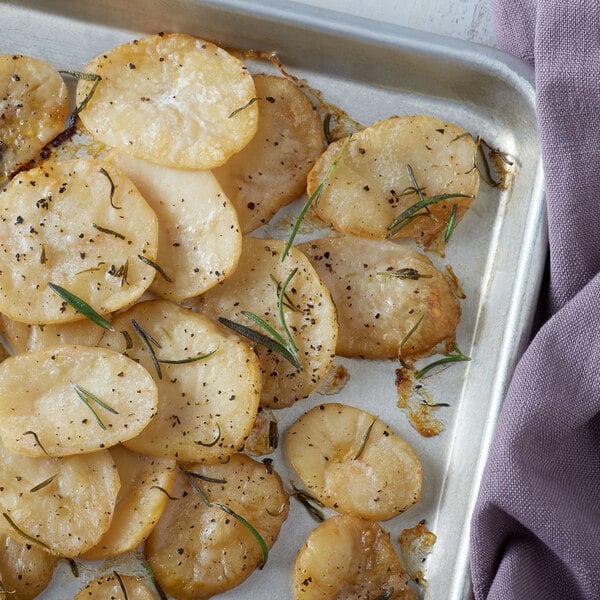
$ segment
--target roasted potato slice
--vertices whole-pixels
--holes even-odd
[[[420,497],[422,481],[422,468],[420,459],[410,445],[396,434],[381,420],[358,408],[337,403],[330,403],[315,407],[302,416],[287,429],[285,436],[285,452],[287,458],[309,490],[326,506],[340,512],[371,520],[386,520],[398,515],[414,504]]]
[[[51,283],[63,287],[101,313],[107,313],[131,304],[143,294],[154,278],[155,269],[145,261],[156,261],[158,233],[156,216],[129,179],[110,163],[87,159],[53,162],[18,174],[0,194],[0,311],[15,320],[33,324],[48,324],[78,320],[84,317],[47,285]]]
[[[133,360],[109,349],[64,344],[10,357],[0,364],[0,436],[4,445],[12,451],[32,456],[62,456],[90,452],[111,446],[135,436],[143,430],[155,415],[158,401],[156,385],[147,371]]]
[[[399,358],[415,358],[433,353],[439,344],[454,341],[461,314],[461,308],[448,283],[426,255],[407,246],[388,241],[364,239],[348,236],[333,238],[322,238],[299,245],[299,249],[304,252],[331,292],[338,311],[339,331],[337,353],[344,356],[357,356],[374,359]]]
[[[115,332],[105,334],[100,344],[124,353],[146,367],[153,376],[159,391],[158,414],[138,436],[125,442],[127,448],[140,453],[193,462],[213,462],[224,461],[242,446],[252,427],[258,408],[260,389],[260,372],[257,358],[249,345],[208,318],[166,300],[153,300],[137,304],[114,319]]]
[[[247,234],[267,222],[283,206],[301,196],[305,192],[307,175],[316,160],[323,151],[325,142],[323,127],[320,116],[308,98],[296,84],[286,78],[264,74],[256,74],[254,79],[258,100],[259,122],[257,134],[244,149],[229,159],[226,164],[214,170],[214,174],[238,211],[242,232]]]
[[[51,64],[36,58],[12,54],[0,56],[0,182],[35,158],[37,154],[65,128],[65,123],[68,112],[68,97],[67,88],[58,71]]]
[[[241,250],[241,234],[235,209],[210,171],[184,170],[156,165],[114,150],[103,157],[119,167],[134,183],[157,215],[159,222],[159,234],[157,263],[161,270],[150,285],[150,291],[163,298],[179,301],[202,293],[224,279],[235,270]]]
[[[38,545],[23,540],[11,534],[0,533],[0,580],[3,590],[7,590],[9,597],[14,600],[32,600],[42,593],[49,585],[59,558],[50,554]]]
[[[178,500],[170,502],[146,543],[146,555],[155,576],[164,590],[180,600],[203,600],[230,589],[244,581],[263,562],[266,548],[271,548],[288,513],[288,497],[276,472],[267,470],[264,464],[241,454],[234,454],[226,465],[191,465],[177,475],[174,493]],[[267,547],[261,551],[261,541]]]
[[[379,524],[348,515],[339,515],[326,520],[317,526],[311,533],[296,557],[292,579],[295,600],[329,600],[333,598],[344,600],[363,598],[384,598],[392,600],[414,600],[416,596],[409,586],[407,576],[388,534]]]
[[[320,218],[339,232],[369,238],[383,238],[392,232],[395,236],[413,238],[428,246],[442,234],[453,210],[453,204],[457,205],[455,223],[458,223],[471,204],[479,186],[479,175],[475,167],[476,145],[474,139],[459,126],[426,115],[387,118],[352,135],[348,144],[343,151],[345,139],[332,143],[317,162],[308,176],[307,193],[312,194],[320,184],[326,183],[319,202],[315,204],[315,211]],[[406,210],[420,202],[419,193],[427,200],[447,194],[459,194],[465,197],[453,197],[434,202],[410,215],[399,230],[388,230],[389,226]],[[409,174],[409,166],[412,170],[414,181]],[[331,169],[330,177],[327,181],[327,172]],[[331,168],[337,158],[337,165]]]
[[[0,462],[2,466],[0,473],[0,509],[2,513],[0,520],[0,530],[39,547],[48,552],[61,557],[75,557],[95,545],[110,524],[120,483],[116,467],[108,450],[102,450],[84,455],[77,455],[60,458],[36,458],[14,453],[0,445]]]
[[[123,598],[125,600],[153,600],[154,596],[152,592],[140,578],[130,575],[125,575],[114,571],[95,578],[91,581],[75,595],[74,600],[115,600]]]
[[[301,369],[297,368],[279,353],[261,345],[256,348],[260,359],[263,378],[261,405],[273,408],[287,407],[312,392],[331,367],[335,352],[338,329],[336,311],[329,292],[305,256],[294,247],[284,260],[280,260],[286,243],[281,240],[245,238],[238,268],[231,277],[202,295],[190,301],[195,310],[215,318],[223,317],[270,336],[242,311],[254,313],[285,337],[279,313],[279,292],[287,278],[295,272],[288,285],[282,304],[284,319],[297,348],[297,356]]]
[[[256,132],[258,110],[253,101],[256,92],[252,77],[242,62],[214,44],[185,34],[173,33],[146,36],[114,48],[92,60],[84,70],[101,78],[86,107],[79,115],[86,128],[103,143],[123,150],[148,161],[177,168],[208,169],[221,165],[233,154],[244,148]],[[79,80],[76,99],[80,104],[91,92],[94,81]]]
[[[110,526],[97,545],[83,554],[82,559],[93,560],[118,555],[134,549],[147,538],[168,502],[174,479],[176,466],[174,460],[147,456],[132,452],[120,444],[109,449],[117,468],[120,480],[122,484],[118,494],[113,518]]]

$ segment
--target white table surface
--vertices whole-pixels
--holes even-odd
[[[491,4],[493,0],[295,0],[299,3],[345,12],[353,15],[401,25],[415,29],[467,40],[490,46],[497,46],[497,41]]]

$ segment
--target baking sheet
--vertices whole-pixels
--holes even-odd
[[[510,155],[516,161],[516,176],[510,189],[501,192],[483,184],[476,203],[454,233],[443,262],[433,257],[438,264],[451,264],[466,294],[457,340],[459,346],[473,361],[455,365],[425,383],[435,401],[451,405],[436,412],[446,429],[436,438],[422,438],[409,424],[404,413],[397,408],[393,361],[336,360],[348,368],[352,379],[337,396],[314,395],[279,414],[280,433],[303,412],[324,401],[344,401],[378,415],[414,446],[423,461],[424,483],[421,501],[400,516],[383,524],[395,541],[402,530],[424,519],[438,539],[426,567],[427,587],[419,588],[422,598],[456,600],[469,597],[468,556],[468,523],[483,465],[509,377],[530,329],[543,268],[546,244],[542,184],[531,72],[527,66],[495,50],[282,1],[176,1],[144,0],[125,4],[117,0],[102,2],[63,0],[0,2],[0,19],[3,25],[0,53],[23,53],[47,60],[60,69],[80,70],[91,57],[145,32],[174,31],[189,33],[232,47],[275,50],[287,69],[324,93],[325,97],[365,125],[392,115],[427,113],[455,122]],[[315,524],[303,507],[292,499],[290,513],[264,570],[255,572],[245,583],[220,597],[235,600],[270,597],[292,598],[290,576],[294,556]],[[97,565],[83,565],[76,580],[65,564],[42,599],[68,599],[94,575]],[[279,452],[273,455],[275,467],[285,482],[296,479]],[[287,232],[275,226],[262,233],[285,236]],[[115,562],[98,565],[105,571],[115,569]]]

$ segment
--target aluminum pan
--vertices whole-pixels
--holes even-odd
[[[472,356],[472,363],[446,370],[429,388],[436,401],[449,401],[451,408],[440,414],[447,428],[438,438],[422,439],[409,425],[395,405],[394,366],[388,363],[340,361],[351,369],[352,379],[340,397],[326,398],[316,395],[285,412],[280,418],[280,430],[311,406],[326,400],[343,400],[377,413],[409,441],[422,456],[424,467],[424,491],[421,501],[402,516],[384,524],[395,540],[400,531],[424,518],[439,538],[427,568],[426,598],[458,600],[469,596],[468,559],[468,522],[487,452],[510,375],[529,333],[542,274],[546,247],[542,177],[537,134],[532,70],[519,61],[493,49],[283,1],[265,0],[258,1],[144,0],[135,2],[62,0],[28,1],[0,3],[0,15],[3,25],[0,53],[22,53],[41,57],[64,69],[79,69],[93,56],[142,32],[169,30],[186,32],[239,48],[275,49],[288,68],[324,92],[326,97],[366,124],[393,114],[431,113],[458,123],[517,158],[518,172],[513,186],[504,192],[483,188],[477,203],[457,229],[445,259],[452,264],[466,292],[458,338],[461,349]],[[263,598],[266,589],[271,597],[290,598],[290,566],[296,551],[314,524],[295,503],[265,570],[254,574],[246,583],[221,597],[229,599]],[[58,600],[82,586],[92,573],[85,570],[78,582],[65,569],[41,598]],[[278,454],[274,463],[285,481],[294,477]]]

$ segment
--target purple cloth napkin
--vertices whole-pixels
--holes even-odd
[[[535,68],[538,122],[545,175],[550,249],[549,281],[542,291],[547,309],[546,319],[519,363],[504,403],[473,516],[471,531],[471,571],[476,599],[600,599],[600,53],[600,0],[494,0],[500,46],[532,63]]]

